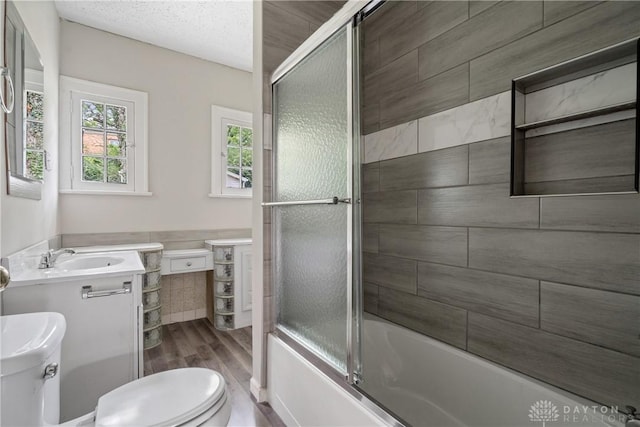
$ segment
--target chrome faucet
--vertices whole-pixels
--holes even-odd
[[[75,254],[76,250],[65,248],[59,250],[55,251],[51,249],[42,255],[39,265],[38,269],[45,269],[54,267],[55,262],[59,256],[66,253],[71,254]]]

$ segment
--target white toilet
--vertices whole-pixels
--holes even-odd
[[[231,407],[224,379],[218,372],[203,368],[182,368],[154,374],[128,383],[113,390],[99,398],[95,411],[60,425],[62,426],[227,426],[230,417]],[[60,313],[32,313],[0,317],[2,330],[0,376],[1,393],[0,424],[4,426],[46,426],[57,425],[59,421],[60,379],[57,369],[65,369],[60,364],[60,347],[66,328],[65,318]],[[108,372],[96,372],[96,375],[108,375]]]

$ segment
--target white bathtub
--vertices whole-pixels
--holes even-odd
[[[511,427],[524,426],[531,427],[543,425],[542,421],[532,421],[529,417],[530,408],[539,401],[548,401],[555,406],[558,416],[555,421],[547,420],[546,427],[609,426],[623,427],[624,414],[618,414],[609,408],[594,410],[594,403],[573,395],[420,334],[367,314],[364,321],[363,356],[363,380],[360,388],[413,426],[432,426],[436,427],[463,426]],[[541,417],[554,417],[553,408]]]

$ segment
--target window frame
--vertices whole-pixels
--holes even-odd
[[[148,185],[148,93],[69,77],[60,76],[60,116],[61,120],[60,139],[60,194],[123,195],[134,195],[149,196]],[[127,184],[116,183],[82,181],[82,103],[83,99],[127,108],[127,145],[126,149],[127,173]]]
[[[211,145],[212,149],[211,154],[211,191],[208,197],[223,198],[251,198],[252,194],[253,180],[251,188],[230,188],[226,187],[227,154],[227,139],[226,128],[229,124],[249,129],[253,132],[252,113],[248,112],[224,107],[216,105],[212,105],[211,112]],[[253,177],[254,166],[251,167]]]

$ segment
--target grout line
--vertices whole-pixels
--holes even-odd
[[[465,336],[465,351],[469,350],[468,349],[469,333],[469,310],[465,310],[466,323]]]
[[[541,280],[538,280],[538,328],[541,329]]]
[[[538,229],[541,229],[541,212],[542,214],[541,206],[541,202],[542,198],[540,196],[538,199],[539,203],[538,204]]]
[[[467,184],[470,185],[470,144],[465,144],[467,148]]]
[[[467,61],[468,73],[468,77],[467,104],[472,102],[471,99],[471,60],[469,60]]]
[[[467,227],[467,246],[466,257],[467,261],[466,265],[468,269],[470,265],[470,227]]]
[[[408,227],[423,227],[456,228],[473,228],[487,230],[513,230],[527,232],[552,232],[597,234],[620,235],[627,235],[634,236],[638,234],[637,232],[623,231],[612,231],[575,229],[555,228],[545,228],[506,226],[492,226],[472,224],[458,225],[425,223],[411,224],[405,224],[386,222],[362,222],[365,224],[376,224],[385,226]],[[392,190],[384,191],[390,193]],[[411,190],[403,190],[407,192]]]

